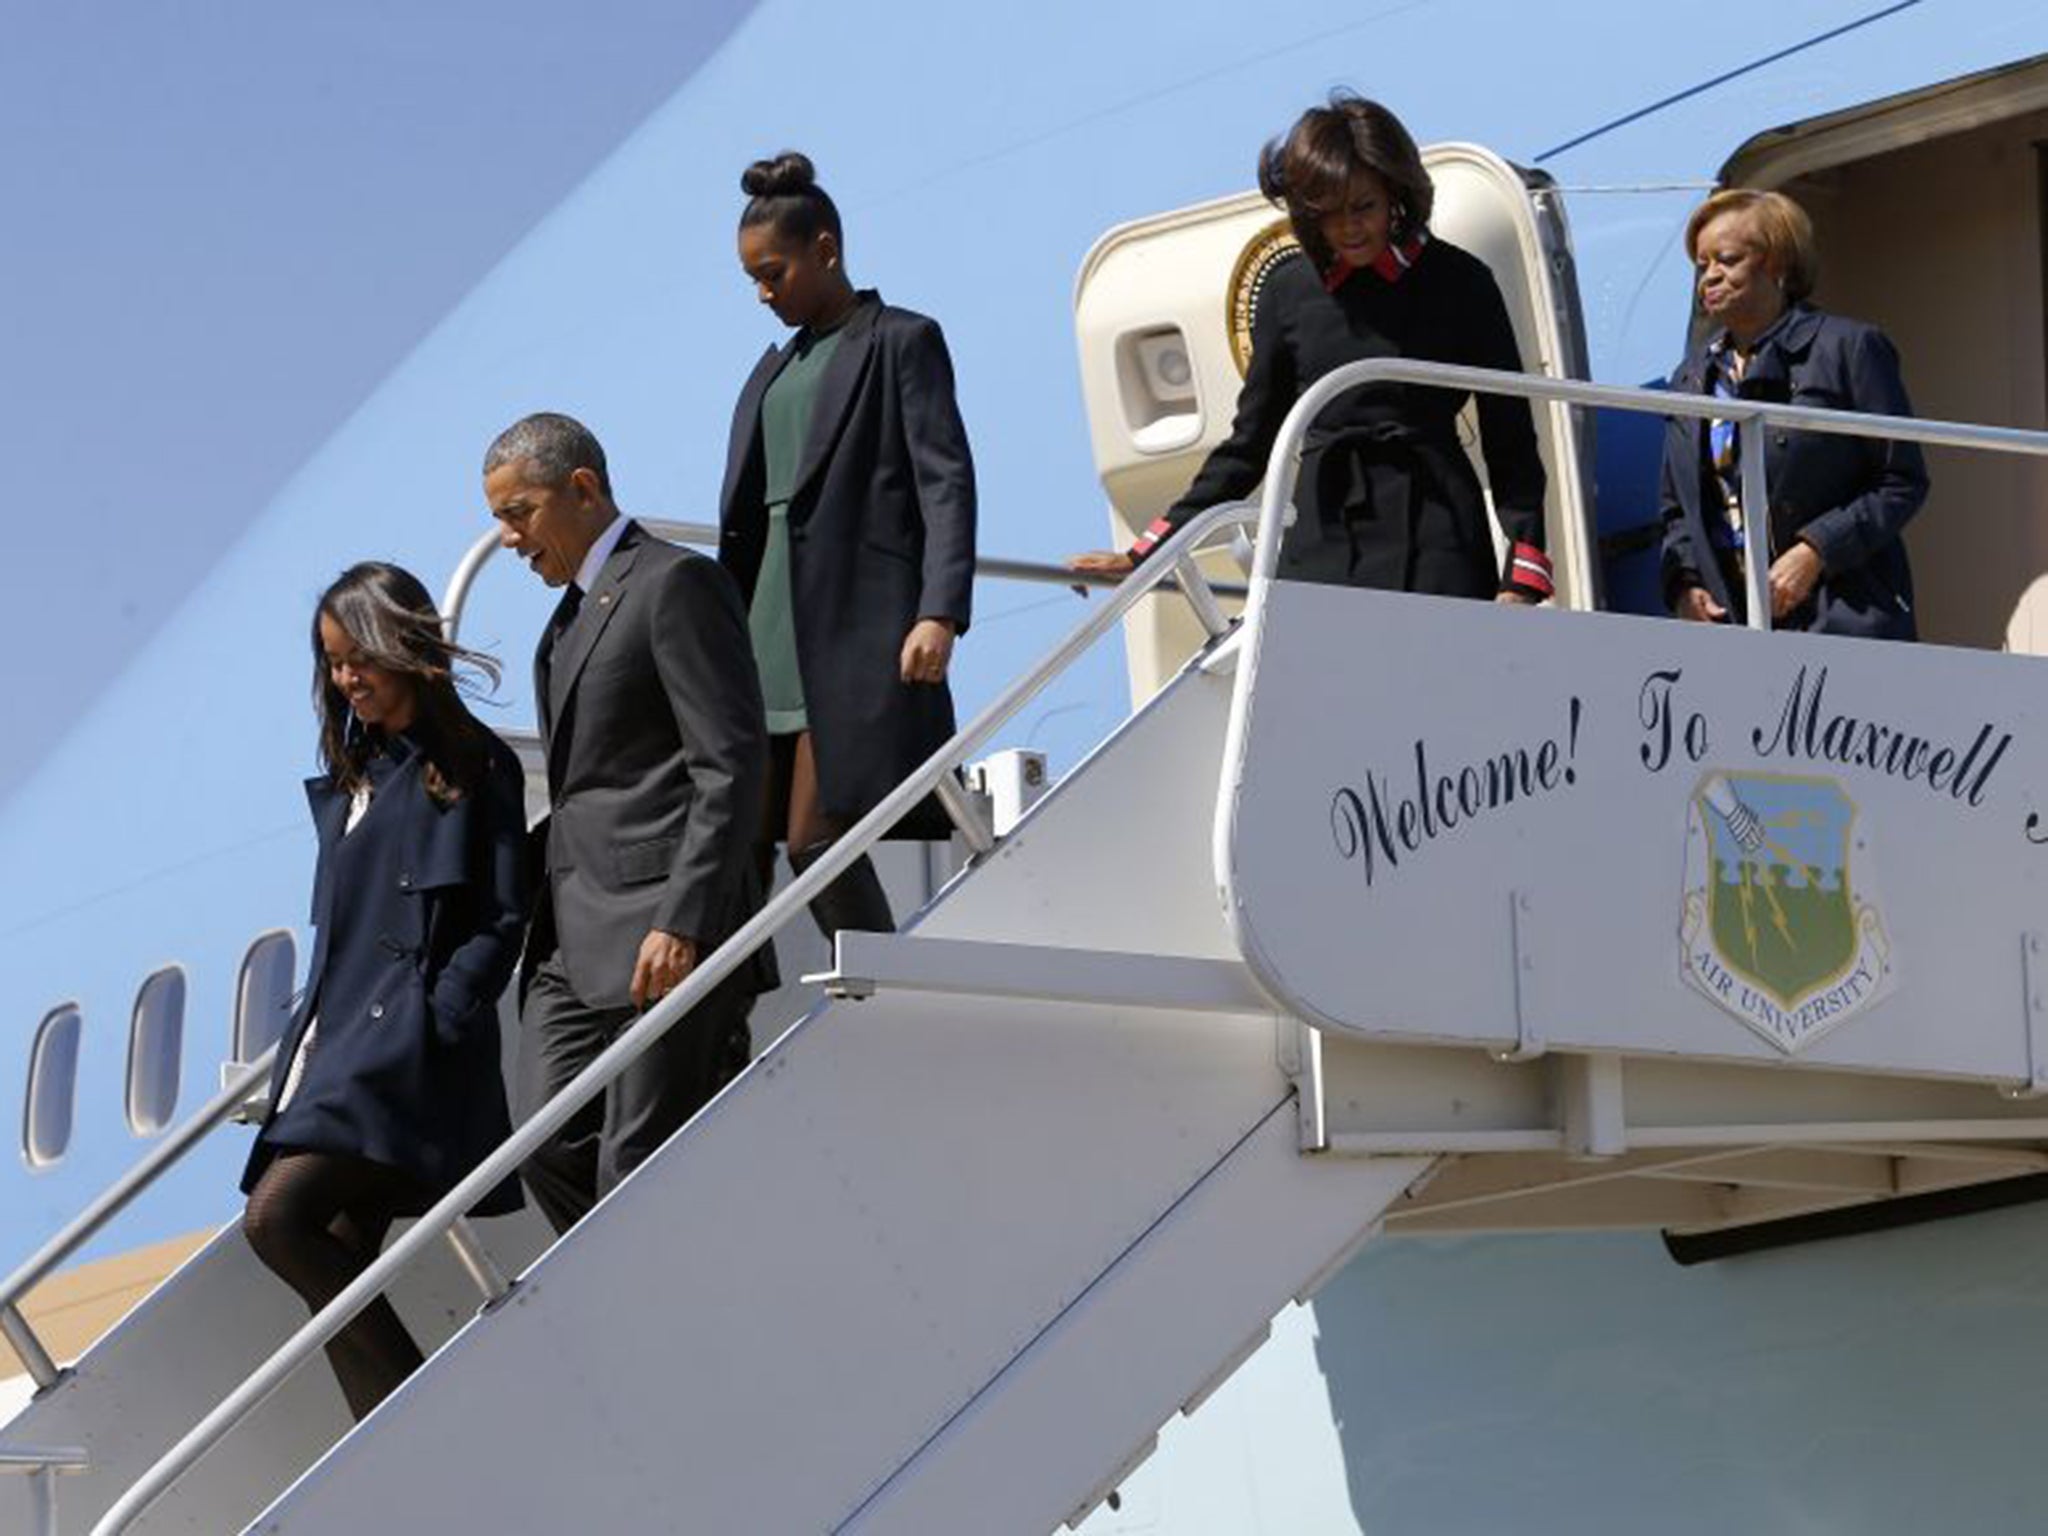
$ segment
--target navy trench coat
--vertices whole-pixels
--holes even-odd
[[[1810,599],[1776,626],[1825,633],[1911,640],[1917,637],[1911,574],[1901,534],[1924,501],[1929,483],[1921,450],[1910,443],[1795,432],[1774,427],[1767,431],[1765,456],[1773,553],[1781,553],[1798,539],[1811,544],[1823,559],[1823,575]],[[1801,304],[1793,307],[1760,340],[1738,389],[1742,398],[1895,416],[1912,415],[1894,347],[1878,328]],[[1737,571],[1706,519],[1723,517],[1720,483],[1706,452],[1707,423],[1698,419],[1668,418],[1662,468],[1663,596],[1670,608],[1686,586],[1703,585],[1735,623],[1742,623],[1747,603]],[[1672,389],[1697,394],[1711,392],[1707,339],[1689,354],[1671,381]]]
[[[413,743],[399,736],[373,767],[373,803],[343,846],[349,800],[324,776],[307,782],[319,847],[311,915],[315,936],[304,997],[281,1043],[271,1083],[271,1110],[249,1159],[241,1188],[250,1192],[273,1155],[284,1148],[343,1153],[400,1169],[419,1185],[418,1211],[446,1192],[510,1135],[497,1005],[520,955],[530,896],[522,771],[513,751],[493,736],[487,775],[473,791],[447,806],[430,799],[421,784],[422,759]],[[275,1109],[306,1028],[317,1016],[319,1029],[297,1092],[283,1111]],[[516,1180],[507,1180],[474,1208],[474,1215],[502,1214],[522,1203]]]

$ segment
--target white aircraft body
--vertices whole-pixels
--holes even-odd
[[[2048,711],[2030,656],[2048,648],[2048,19],[2010,0],[1792,4],[1730,14],[1662,4],[1044,8],[977,15],[916,0],[868,13],[760,0],[704,65],[419,341],[0,806],[0,1004],[25,1082],[22,1162],[0,1168],[0,1265],[28,1261],[146,1156],[167,1170],[0,1309],[20,1367],[0,1445],[0,1526],[28,1531],[677,1530],[1168,1533],[2038,1530],[2048,1515],[2031,1353],[2048,1287],[2048,1015],[2039,820]],[[324,1366],[275,1363],[305,1314],[233,1230],[246,1127],[176,1130],[258,1054],[293,978],[282,929],[306,946],[307,604],[335,569],[386,554],[460,595],[462,635],[509,660],[500,725],[530,749],[527,656],[550,599],[512,562],[482,558],[481,447],[524,410],[569,410],[605,439],[625,508],[691,538],[713,520],[732,395],[771,332],[750,308],[729,248],[737,166],[786,142],[811,151],[846,213],[855,277],[945,323],[978,462],[987,566],[955,682],[964,721],[1040,672],[1048,685],[959,747],[990,795],[951,846],[893,847],[885,866],[907,933],[823,947],[803,919],[777,933],[788,985],[756,1013],[757,1064],[569,1238],[550,1246],[531,1215],[425,1237],[393,1294],[438,1354],[353,1433]],[[1257,147],[1335,85],[1386,100],[1429,147],[1443,232],[1494,267],[1532,377],[1630,388],[1668,375],[1688,336],[1687,213],[1717,184],[1786,189],[1815,216],[1825,307],[1880,323],[1898,344],[1919,417],[1953,424],[1911,536],[1922,647],[1684,629],[1654,616],[1659,418],[1640,397],[1537,402],[1560,598],[1539,615],[1269,582],[1280,499],[1182,569],[1185,595],[1071,597],[1050,573],[1066,552],[1125,541],[1176,496],[1228,425],[1242,362],[1232,347],[1280,216],[1247,188]],[[1715,921],[1792,924],[1824,894],[1847,914],[1836,972],[1778,987],[1716,969]],[[1950,752],[1940,786],[1831,746],[1870,726]],[[1756,860],[1755,905],[1717,908],[1716,857]],[[215,1410],[270,1369],[280,1386],[245,1415]]]

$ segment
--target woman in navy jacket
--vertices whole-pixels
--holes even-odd
[[[244,1172],[245,1232],[255,1252],[317,1312],[375,1260],[393,1218],[423,1212],[511,1134],[501,1067],[497,1004],[519,954],[528,906],[522,771],[514,753],[463,706],[452,671],[460,660],[495,676],[495,665],[448,643],[431,599],[416,578],[394,566],[369,562],[352,567],[321,596],[312,633],[324,773],[306,784],[319,844],[311,914],[316,936],[303,1000],[279,1047],[268,1113]],[[351,1410],[360,1420],[422,1361],[420,1352],[387,1300],[379,1297],[332,1340],[327,1351]],[[509,1179],[475,1208],[482,1215],[517,1209],[519,1186]]]
[[[800,872],[953,735],[955,717],[947,680],[953,643],[969,626],[975,555],[976,486],[946,343],[937,322],[854,287],[845,271],[841,217],[806,156],[790,152],[747,168],[738,241],[740,261],[761,299],[795,334],[760,358],[736,403],[722,495],[720,557],[746,598],[771,738],[771,779],[764,849],[786,840],[791,866]],[[812,904],[821,929],[890,930],[893,916],[872,865],[863,858]],[[898,835],[945,837],[951,825],[930,801],[897,826]]]
[[[1687,226],[1687,249],[1696,266],[1701,309],[1713,326],[1672,377],[1674,390],[1895,416],[1911,415],[1895,349],[1880,329],[1809,305],[1817,268],[1811,223],[1796,203],[1778,192],[1718,191],[1695,210]],[[1901,534],[1926,497],[1928,478],[1919,447],[1909,443],[1770,429],[1764,441],[1771,547],[1767,554],[1773,625],[1825,633],[1912,640],[1917,637],[1911,574]],[[1662,471],[1662,581],[1666,603],[1681,619],[1741,623],[1746,612],[1738,446],[1731,424],[1674,417],[1667,422]]]

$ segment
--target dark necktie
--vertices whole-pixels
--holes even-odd
[[[555,639],[560,639],[575,622],[575,616],[584,610],[584,589],[570,581],[568,586],[561,593],[561,602],[555,606]]]
[[[554,723],[552,718],[553,664],[558,645],[577,617],[583,600],[582,589],[572,582],[566,588],[549,622],[536,658],[535,678],[544,735],[551,737]]]
[[[548,646],[550,657],[563,636],[573,624],[580,611],[584,596],[582,589],[572,581],[566,588],[550,623]]]

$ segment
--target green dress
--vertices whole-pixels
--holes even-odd
[[[762,687],[769,731],[773,734],[797,733],[809,727],[798,660],[792,598],[788,517],[820,382],[842,334],[837,330],[798,338],[793,354],[769,386],[760,409],[768,532],[750,609],[751,636]]]

